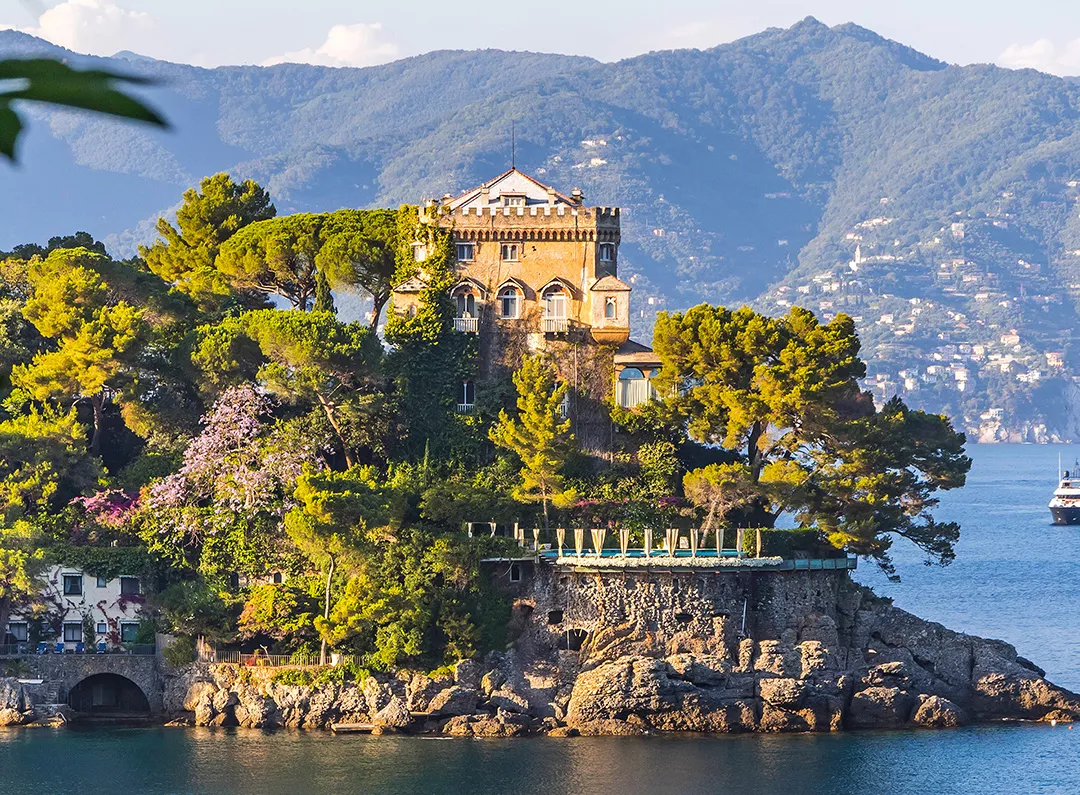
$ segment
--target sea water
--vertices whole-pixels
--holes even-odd
[[[868,731],[823,735],[475,740],[431,738],[337,736],[321,732],[192,729],[0,730],[0,795],[11,793],[185,793],[274,795],[288,793],[527,793],[534,795],[665,793],[891,793],[1080,792],[1080,730],[1037,724],[1004,724],[949,730]],[[1056,482],[1058,452],[1071,465],[1078,448],[1043,446],[972,446],[975,463],[966,488],[943,496],[938,519],[962,523],[956,562],[945,568],[925,566],[918,550],[899,544],[893,553],[902,582],[892,583],[870,564],[861,561],[857,577],[902,608],[955,629],[1009,641],[1060,684],[1080,691],[1080,527],[1054,527],[1046,506]]]

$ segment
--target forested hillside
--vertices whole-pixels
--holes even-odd
[[[66,112],[35,114],[18,169],[4,173],[0,249],[84,229],[107,242],[112,254],[125,257],[153,238],[153,222],[203,176],[224,170],[267,186],[280,212],[397,205],[469,187],[505,169],[509,157],[511,120],[517,121],[517,165],[562,188],[581,187],[590,203],[625,207],[621,268],[634,287],[635,313],[646,337],[656,310],[708,302],[750,302],[774,312],[802,304],[827,317],[842,311],[856,316],[871,369],[869,384],[879,400],[899,392],[911,403],[955,414],[958,424],[986,439],[1080,438],[1071,378],[1080,363],[1071,343],[1080,288],[1080,84],[1036,72],[948,65],[851,24],[830,28],[810,18],[787,30],[775,29],[706,51],[657,52],[609,65],[577,57],[491,51],[434,53],[364,70],[295,65],[203,69],[120,54],[126,68],[162,81],[147,93],[176,126],[167,134]],[[0,31],[0,53],[20,55],[59,49],[24,34]]]

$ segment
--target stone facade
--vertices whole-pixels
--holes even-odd
[[[602,450],[610,448],[612,431],[605,402],[612,398],[650,396],[647,388],[617,391],[616,378],[628,366],[645,381],[658,365],[649,347],[630,341],[630,286],[618,278],[621,212],[617,207],[587,207],[579,190],[567,196],[514,169],[456,198],[450,196],[426,204],[420,220],[449,230],[457,250],[457,283],[450,289],[457,307],[456,330],[479,335],[479,370],[472,388],[463,387],[462,410],[467,410],[470,398],[496,381],[508,377],[524,355],[539,351],[549,353],[560,375],[572,387],[567,409],[577,439],[585,449]],[[393,311],[406,313],[415,310],[424,283],[422,274],[394,288]],[[424,245],[417,243],[414,253],[420,261],[427,255]]]
[[[29,680],[41,680],[41,684],[22,684],[8,679],[7,689],[0,688],[0,710],[4,709],[5,698],[8,708],[20,711],[24,719],[12,723],[30,722],[36,712],[51,716],[55,705],[69,703],[73,690],[104,675],[121,678],[134,685],[145,699],[151,716],[161,716],[163,711],[163,698],[166,690],[161,659],[153,655],[92,654],[45,654],[18,658],[19,666],[24,669],[22,677]]]
[[[79,642],[92,651],[100,642],[109,648],[133,641],[139,625],[139,614],[143,601],[140,582],[137,576],[100,578],[72,567],[58,565],[50,568],[46,573],[40,595],[43,602],[51,607],[51,612],[55,613],[57,637],[50,637],[50,647],[57,642],[64,642],[68,651],[72,651]],[[29,619],[16,611],[9,618],[4,640],[5,644],[21,644],[30,642]],[[85,618],[94,627],[93,636],[88,636],[84,630]]]

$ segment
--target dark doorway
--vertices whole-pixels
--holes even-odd
[[[588,632],[583,629],[568,629],[562,635],[562,639],[559,645],[559,649],[571,651],[580,651],[584,643],[588,636]]]
[[[71,689],[68,698],[68,704],[78,712],[91,715],[145,715],[151,711],[146,695],[134,682],[120,675],[108,673],[103,673],[90,676]]]

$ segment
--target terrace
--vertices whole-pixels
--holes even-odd
[[[533,554],[513,559],[542,561],[557,568],[575,571],[680,570],[811,571],[855,570],[858,557],[821,542],[817,531],[811,529],[791,530],[758,529],[712,534],[713,546],[707,547],[701,543],[705,534],[698,529],[684,530],[670,528],[662,536],[649,528],[642,531],[640,545],[631,548],[631,532],[624,527],[613,532],[617,547],[606,546],[608,531],[604,529],[572,529],[572,545],[567,547],[568,531],[562,528],[555,530],[556,544],[540,544],[540,531],[534,528],[531,541],[527,541],[524,528],[514,527],[515,537],[519,544]],[[728,547],[725,541],[734,541],[734,546]],[[586,535],[592,543],[586,545]]]

